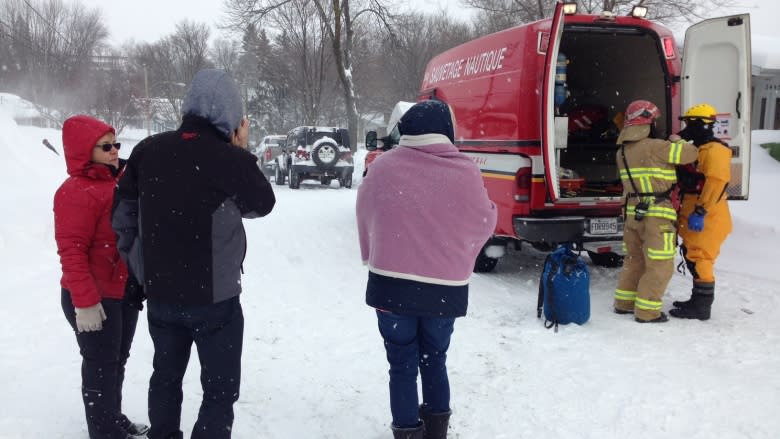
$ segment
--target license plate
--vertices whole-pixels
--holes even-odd
[[[595,235],[610,235],[618,233],[618,218],[591,218],[590,221],[590,234]]]

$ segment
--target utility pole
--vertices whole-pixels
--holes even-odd
[[[145,98],[145,106],[147,133],[147,137],[150,136],[150,123],[151,125],[150,116],[150,105],[149,94],[148,81],[147,68],[146,64],[143,64],[144,74]]]

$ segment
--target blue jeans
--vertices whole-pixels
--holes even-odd
[[[439,318],[407,316],[377,310],[378,326],[383,339],[390,368],[389,372],[390,378],[389,386],[392,417],[394,426],[400,428],[409,428],[419,425],[417,382],[418,368],[422,381],[423,410],[432,413],[443,413],[449,411],[450,391],[446,365],[446,356],[454,326],[454,318]]]
[[[149,329],[154,346],[153,373],[150,380],[148,407],[151,426],[148,435],[149,439],[182,439],[183,434],[180,428],[183,395],[182,382],[189,360],[192,343],[196,345],[201,367],[200,377],[203,390],[203,397],[197,420],[193,428],[191,438],[225,439],[230,438],[234,418],[233,405],[239,398],[241,362],[244,320],[239,296],[215,304],[195,306],[176,305],[148,300],[148,312]]]

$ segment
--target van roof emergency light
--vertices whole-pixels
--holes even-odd
[[[632,17],[639,18],[645,18],[647,15],[648,10],[647,7],[643,6],[633,6],[630,14]]]
[[[577,10],[577,3],[575,2],[565,2],[563,5],[563,13],[566,15],[571,15],[576,14]]]

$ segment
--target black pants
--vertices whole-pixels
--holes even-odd
[[[62,309],[68,322],[74,330],[82,359],[81,373],[82,377],[82,395],[90,439],[103,439],[126,438],[127,434],[124,429],[130,422],[121,412],[122,389],[126,365],[135,331],[138,317],[138,311],[125,305],[120,299],[103,299],[101,302],[107,318],[103,323],[102,331],[78,332],[76,328],[75,310],[68,290],[62,289],[61,296]]]
[[[219,303],[205,306],[192,306],[176,305],[149,300],[147,306],[149,329],[154,346],[153,374],[150,380],[149,393],[149,416],[151,427],[147,437],[151,439],[180,439],[184,437],[181,428],[182,382],[189,360],[192,343],[196,345],[201,367],[201,379],[203,398],[196,423],[193,428],[191,437],[215,439],[230,438],[234,416],[233,405],[238,399],[239,395],[244,319],[238,296]]]

